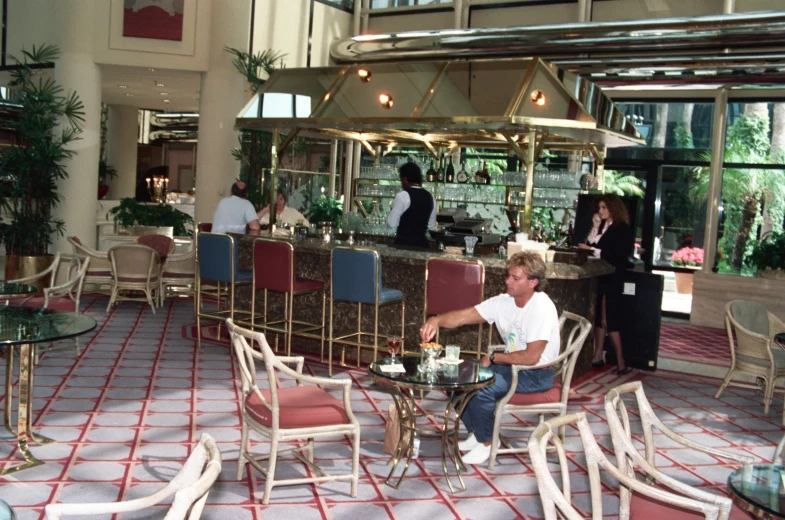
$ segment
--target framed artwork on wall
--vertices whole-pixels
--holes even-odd
[[[123,27],[123,37],[130,37],[182,41],[183,35],[183,22],[184,0],[124,0]]]

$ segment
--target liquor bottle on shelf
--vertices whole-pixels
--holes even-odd
[[[461,164],[461,170],[457,173],[456,178],[457,182],[460,183],[464,183],[468,182],[469,178],[469,176],[465,168],[465,162]]]
[[[570,220],[568,226],[567,234],[568,238],[567,243],[568,247],[573,245],[573,239],[574,231],[573,222],[574,221]]]
[[[487,168],[487,162],[483,163],[483,167],[482,172],[481,172],[484,184],[486,184],[490,185],[491,183],[491,178]]]
[[[474,172],[474,182],[478,184],[485,184],[485,181],[482,175],[482,168],[479,169]]]
[[[451,158],[450,156],[448,165],[446,171],[446,181],[447,183],[451,183],[455,182],[455,171],[454,167],[452,163],[452,156]]]
[[[433,160],[431,160],[429,169],[427,170],[426,175],[426,181],[429,182],[435,182],[436,178],[436,172],[433,167]]]
[[[440,182],[444,182],[445,178],[444,157],[442,156],[439,161],[439,168],[436,175],[437,177],[437,181]]]

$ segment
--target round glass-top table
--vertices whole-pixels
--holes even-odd
[[[747,465],[732,472],[728,478],[727,485],[733,501],[741,508],[758,518],[770,519],[775,518],[785,518],[785,465],[760,464],[758,465]]]
[[[775,342],[776,341],[777,342],[784,347],[785,347],[785,333],[778,333],[774,335]]]
[[[54,443],[51,439],[32,433],[33,368],[34,344],[61,340],[75,337],[93,330],[97,324],[94,318],[78,313],[21,306],[1,306],[0,311],[0,347],[5,347],[6,367],[4,425],[11,433],[15,434],[20,453],[26,462],[0,470],[0,476],[44,464],[30,453],[28,446],[30,441],[40,444]],[[19,346],[19,362],[17,424],[15,433],[11,423],[13,391],[14,346]]]
[[[16,516],[12,508],[4,501],[0,499],[0,520],[15,520]]]
[[[495,373],[475,360],[465,360],[457,365],[441,364],[438,370],[425,372],[420,371],[421,357],[416,355],[395,358],[403,367],[404,372],[388,372],[383,368],[392,365],[392,358],[379,359],[369,366],[369,372],[376,381],[382,384],[390,385],[397,391],[393,393],[400,426],[400,432],[395,453],[391,456],[392,467],[385,483],[391,487],[398,488],[405,477],[413,456],[413,442],[418,436],[434,432],[418,428],[416,424],[417,408],[414,395],[416,390],[435,390],[444,392],[447,396],[446,407],[443,424],[436,430],[435,434],[441,438],[441,459],[445,478],[451,492],[464,491],[466,487],[461,474],[465,470],[458,447],[459,419],[467,402],[481,389],[492,384],[495,379]],[[461,489],[456,489],[451,482],[447,464],[448,459],[454,466]],[[399,463],[406,458],[402,472],[397,478],[393,477]]]
[[[34,293],[37,291],[37,287],[33,285],[21,283],[0,281],[0,296],[4,297],[29,295]]]

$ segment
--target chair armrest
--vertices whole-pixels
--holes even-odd
[[[719,458],[728,460],[743,464],[754,464],[754,459],[752,456],[742,455],[699,444],[671,430],[660,423],[656,427],[668,438],[684,446]]]
[[[29,281],[34,281],[42,278],[47,275],[51,274],[56,264],[52,264],[46,269],[36,274],[21,278],[7,281],[7,283],[25,283]]]
[[[296,368],[295,369],[298,374],[302,374],[302,370],[304,365],[304,356],[292,356],[288,357],[282,356],[276,356],[277,360],[283,363],[291,363],[295,364]]]
[[[494,352],[502,351],[506,349],[506,345],[488,345],[487,350],[487,354]]]

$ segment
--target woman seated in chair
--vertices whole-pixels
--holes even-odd
[[[276,221],[279,226],[288,225],[303,225],[308,226],[309,222],[300,212],[293,208],[287,206],[288,201],[288,197],[282,189],[278,190],[276,205]],[[269,223],[269,219],[270,205],[269,204],[257,213],[260,223],[264,225]]]
[[[483,356],[480,362],[494,371],[497,377],[493,384],[480,390],[468,403],[461,418],[470,434],[466,440],[459,443],[460,451],[470,451],[461,459],[468,464],[482,464],[490,458],[496,402],[509,391],[512,379],[512,365],[524,365],[537,366],[549,363],[559,357],[560,343],[559,320],[556,308],[551,299],[543,292],[546,269],[545,263],[537,253],[521,252],[510,258],[507,263],[508,273],[506,280],[507,292],[489,299],[476,306],[431,317],[423,325],[420,330],[422,342],[430,341],[435,335],[439,327],[454,328],[463,325],[486,323],[495,324],[500,335],[505,341],[504,353],[495,353]],[[554,372],[552,368],[530,370],[519,377],[516,393],[538,393],[552,389],[554,382]]]

